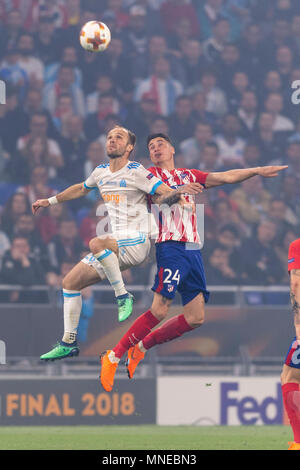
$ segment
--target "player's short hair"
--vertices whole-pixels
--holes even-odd
[[[128,140],[130,144],[133,148],[132,149],[129,153],[130,156],[133,151],[136,143],[136,135],[131,131],[125,127],[124,127],[120,125],[117,125],[111,128],[114,129],[124,129],[128,134]]]
[[[126,129],[128,133],[129,139],[130,144],[133,145],[134,148],[136,141],[136,135],[131,131],[127,129]]]
[[[150,135],[149,135],[147,139],[147,148],[149,145],[150,141],[156,138],[162,138],[168,142],[172,145],[173,145],[171,140],[168,135],[167,135],[163,133],[155,133]]]
[[[116,125],[110,130],[120,128],[125,130],[128,134],[128,139],[130,144],[134,147],[136,143],[136,136],[133,132],[126,128],[121,125]]]

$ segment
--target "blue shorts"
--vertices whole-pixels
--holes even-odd
[[[290,367],[300,369],[300,346],[297,342],[295,337],[292,341],[290,346],[285,360],[285,364]]]
[[[185,242],[168,241],[156,244],[157,273],[155,277],[155,281],[152,290],[169,299],[174,299],[177,290],[180,294],[182,299],[182,304],[185,305],[195,298],[198,294],[202,292],[206,303],[209,298],[209,293],[206,288],[206,282],[201,253],[200,249],[187,249]]]

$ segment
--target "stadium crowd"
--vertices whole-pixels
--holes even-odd
[[[146,144],[146,136],[153,132],[169,133],[176,149],[176,166],[211,171],[260,166],[275,163],[288,164],[290,168],[276,179],[266,180],[256,177],[239,184],[204,191],[197,201],[205,204],[205,238],[203,251],[208,285],[260,285],[283,284],[287,282],[286,260],[289,243],[300,235],[300,105],[292,104],[292,82],[300,79],[300,2],[296,0],[101,0],[54,0],[50,2],[33,0],[0,0],[0,79],[6,83],[6,104],[0,104],[0,283],[25,285],[44,284],[60,287],[61,276],[88,252],[88,242],[96,233],[98,205],[102,203],[96,190],[86,197],[63,205],[52,206],[33,217],[30,206],[36,199],[53,196],[67,186],[84,180],[98,164],[106,160],[105,135],[115,124],[122,124],[137,134],[137,145],[133,159],[150,166]],[[105,22],[113,32],[109,50],[99,54],[86,52],[80,47],[78,37],[81,26],[87,21],[96,19]],[[123,273],[128,284],[149,284],[150,264],[146,270],[144,265]],[[21,297],[13,292],[9,300],[19,302]]]

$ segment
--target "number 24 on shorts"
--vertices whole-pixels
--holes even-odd
[[[172,270],[168,268],[166,268],[165,270],[164,268],[164,273],[167,273],[167,275],[164,280],[163,282],[166,283],[171,283],[172,280],[176,281],[178,286],[180,281],[180,277],[179,270],[177,269],[174,274],[174,276]]]

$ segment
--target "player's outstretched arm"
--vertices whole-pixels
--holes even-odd
[[[300,342],[300,269],[292,269],[290,272],[290,296],[292,308],[294,316],[294,325],[295,327],[297,340],[299,340]]]
[[[162,184],[159,186],[155,195],[154,202],[158,204],[166,204],[170,206],[180,201],[183,194],[187,194],[194,195],[199,193],[203,191],[204,187],[199,183],[188,183],[190,184],[183,185],[174,190],[168,186],[164,184]]]
[[[230,170],[223,172],[212,172],[208,174],[205,184],[206,188],[209,188],[225,184],[232,184],[237,183],[258,175],[265,177],[274,177],[278,176],[278,173],[289,167],[286,165],[276,165],[272,166],[265,166],[252,168],[242,169],[236,169]]]
[[[47,207],[51,205],[79,198],[87,194],[90,191],[84,185],[84,183],[80,183],[71,186],[55,196],[48,199],[40,199],[36,201],[32,204],[32,211],[34,215],[40,207]]]

